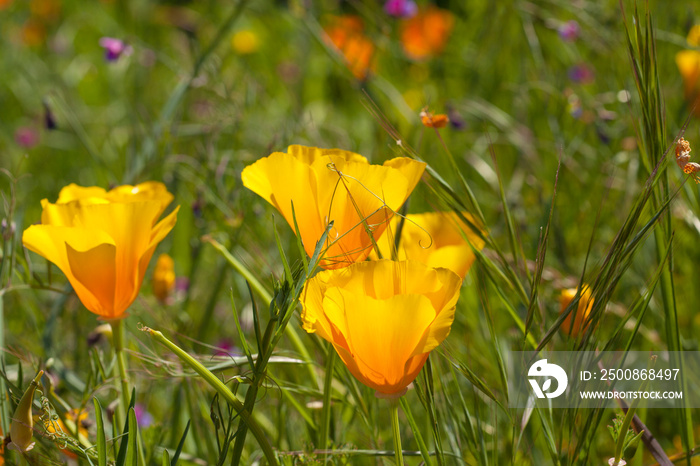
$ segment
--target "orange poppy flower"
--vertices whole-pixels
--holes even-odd
[[[372,67],[372,61],[375,49],[374,45],[370,39],[364,35],[364,26],[360,17],[349,15],[333,18],[329,25],[323,28],[330,42],[340,51],[344,58],[349,69],[358,80],[365,80]]]
[[[421,112],[420,115],[422,124],[427,127],[432,128],[442,128],[446,126],[449,122],[449,117],[445,114],[434,114],[428,111],[426,106]]]
[[[107,320],[120,319],[137,296],[148,265],[157,245],[174,227],[179,207],[158,223],[158,219],[173,198],[162,183],[148,182],[134,186],[126,185],[107,191],[98,187],[82,187],[72,184],[62,189],[55,204],[42,199],[42,224],[30,226],[23,234],[23,245],[57,265],[67,277],[78,296],[87,309]]]
[[[375,241],[381,236],[393,214],[406,200],[422,176],[426,164],[403,157],[394,158],[381,165],[370,165],[366,158],[358,154],[338,149],[322,149],[295,145],[289,147],[287,153],[276,152],[245,168],[241,175],[244,186],[261,196],[276,208],[294,230],[293,204],[297,222],[305,250],[310,257],[316,248],[316,244],[332,220],[333,226],[327,239],[325,257],[321,264],[322,268],[340,268],[365,259],[372,248]],[[371,238],[365,226],[372,232]]]
[[[344,269],[323,271],[307,282],[302,295],[302,325],[307,332],[315,333],[332,344],[340,357],[353,375],[364,384],[382,394],[392,397],[402,395],[424,365],[430,352],[438,346],[449,334],[462,281],[454,272],[443,268],[434,269],[415,261],[394,261],[384,260],[356,263]]]
[[[464,279],[475,259],[472,247],[480,250],[484,245],[484,241],[475,234],[470,227],[461,220],[455,212],[433,212],[429,213],[407,215],[402,228],[399,245],[396,256],[398,260],[416,260],[434,268],[443,267],[451,270]],[[380,251],[385,259],[392,257],[391,251],[395,247],[394,242],[396,232],[400,221],[400,217],[394,216],[391,223],[391,228],[377,242]],[[474,222],[473,218],[468,213],[463,213],[464,217]],[[376,254],[372,252],[370,257],[377,258]]]
[[[585,333],[591,323],[587,320],[594,303],[594,299],[591,295],[590,288],[585,284],[579,300],[577,310],[572,310],[562,323],[560,329],[563,333],[573,338],[577,338],[581,333]],[[560,296],[560,314],[564,312],[576,295],[577,288],[563,289]],[[575,319],[572,325],[572,317],[575,311]]]
[[[417,60],[426,59],[439,54],[443,51],[453,28],[454,20],[454,16],[449,11],[441,9],[431,5],[426,9],[421,10],[418,14],[408,19],[402,21],[401,30],[400,35],[404,50],[408,57]]]

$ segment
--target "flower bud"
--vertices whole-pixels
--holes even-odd
[[[24,452],[30,451],[34,446],[34,442],[31,441],[33,436],[33,427],[32,406],[35,391],[43,374],[43,370],[40,370],[36,377],[32,381],[20,400],[14,413],[11,420],[10,431],[10,435],[11,441],[8,448]]]

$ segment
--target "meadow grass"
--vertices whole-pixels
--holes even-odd
[[[685,37],[700,11],[686,2],[437,1],[455,17],[445,49],[422,61],[405,56],[400,40],[400,21],[385,14],[381,2],[186,2],[34,0],[0,3],[0,117],[0,188],[3,194],[3,244],[0,271],[0,392],[0,426],[6,435],[15,406],[40,368],[46,372],[33,410],[47,420],[76,408],[88,410],[87,435],[73,422],[52,433],[37,421],[34,449],[24,456],[5,450],[5,464],[353,464],[394,464],[394,429],[399,429],[405,464],[532,465],[602,465],[623,451],[605,426],[644,430],[638,452],[627,464],[693,464],[699,412],[680,403],[676,409],[509,409],[510,351],[551,350],[627,351],[698,350],[700,191],[674,163],[675,142],[681,135],[700,148],[699,128],[674,61],[675,52],[688,48]],[[426,172],[401,214],[445,210],[455,211],[484,245],[465,279],[452,329],[400,402],[398,427],[392,427],[392,407],[351,375],[329,343],[301,329],[299,298],[306,281],[319,271],[323,240],[311,258],[278,212],[241,184],[241,170],[256,160],[294,144],[352,150],[377,163],[399,155],[427,162]],[[61,188],[71,183],[107,187],[151,180],[163,181],[181,208],[175,228],[157,250],[172,255],[180,285],[165,304],[157,299],[150,281],[153,264],[123,326],[129,385],[124,386],[108,332],[94,332],[101,322],[87,312],[58,268],[22,247],[21,232],[41,219],[41,199],[55,200]],[[324,27],[339,14],[359,15],[374,46],[374,70],[359,80],[325,36]],[[560,315],[560,290],[588,285],[593,299],[587,328],[572,338],[559,328],[579,311],[580,292]],[[105,36],[125,39],[133,53],[107,62],[98,41]],[[450,116],[453,125],[440,129],[424,127],[419,116],[424,107]],[[573,41],[562,37],[561,28],[571,19],[580,27]],[[684,390],[698,391],[696,374],[682,378]]]

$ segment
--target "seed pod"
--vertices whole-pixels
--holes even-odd
[[[44,371],[40,370],[36,377],[32,381],[20,400],[14,413],[11,420],[10,431],[10,437],[11,441],[8,446],[8,448],[17,450],[21,452],[26,452],[30,450],[34,447],[34,442],[31,442],[33,435],[33,422],[32,409],[34,394]]]

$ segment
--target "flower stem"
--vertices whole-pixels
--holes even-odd
[[[113,344],[119,373],[121,406],[118,410],[117,422],[121,425],[122,422],[127,419],[130,404],[131,392],[129,380],[127,373],[128,369],[125,355],[123,351],[125,343],[123,319],[108,321],[112,329]],[[141,464],[146,464],[145,454],[140,436],[137,440],[137,453]],[[130,429],[135,433],[138,429]]]
[[[119,410],[118,423],[125,419],[130,402],[130,393],[129,382],[127,374],[127,362],[123,351],[124,345],[124,341],[123,320],[111,320],[109,323],[112,329],[113,339],[113,344],[119,373],[120,385],[120,395],[121,401]]]
[[[398,409],[399,399],[390,399],[390,405],[392,422],[395,456],[397,466],[404,466],[404,462],[401,442],[400,433],[400,429],[398,415]]]

